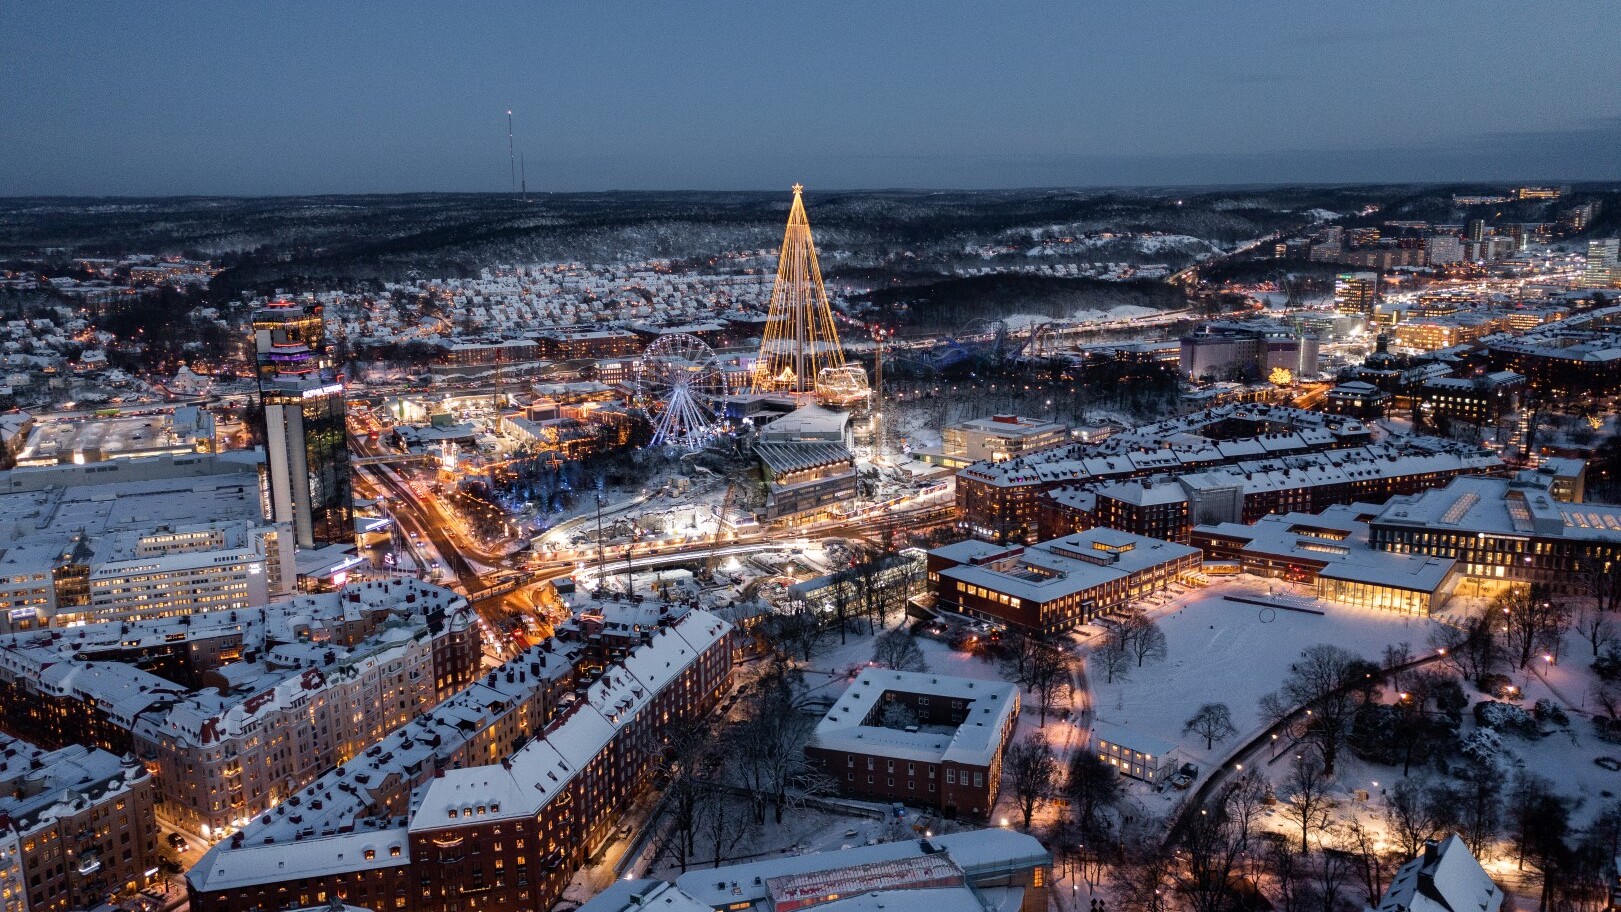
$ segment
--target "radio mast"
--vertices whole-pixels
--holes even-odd
[[[509,108],[506,113],[508,120],[509,158],[509,169],[511,173],[511,189],[516,193],[518,188],[516,159],[513,135],[513,111]]]

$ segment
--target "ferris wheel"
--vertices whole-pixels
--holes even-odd
[[[724,390],[724,381],[713,351],[701,340],[684,332],[662,336],[646,349],[636,368],[636,404],[653,426],[652,446],[669,445],[694,450],[701,448],[714,432]]]

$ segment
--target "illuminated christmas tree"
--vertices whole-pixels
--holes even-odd
[[[753,390],[760,392],[813,392],[820,371],[844,366],[844,358],[821,276],[818,261],[802,199],[802,185],[793,186],[793,201],[779,258],[779,264],[760,353],[753,375]]]

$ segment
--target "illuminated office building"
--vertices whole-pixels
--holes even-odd
[[[292,525],[296,545],[302,549],[354,542],[354,533],[350,468],[346,437],[345,404],[342,384],[311,376],[290,378],[280,377],[266,382],[262,391],[266,429],[266,449],[271,509],[274,520]]]

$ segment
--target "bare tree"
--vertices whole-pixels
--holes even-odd
[[[1089,838],[1099,830],[1098,814],[1118,802],[1125,792],[1116,769],[1089,750],[1077,750],[1072,755],[1065,784],[1065,792],[1071,803],[1072,815],[1083,836]]]
[[[853,566],[850,571],[860,614],[867,619],[869,634],[886,624],[891,587],[885,577],[886,555],[877,555]]]
[[[1313,753],[1298,754],[1291,766],[1290,774],[1284,782],[1288,797],[1283,806],[1282,815],[1301,829],[1301,854],[1310,854],[1309,836],[1313,830],[1320,830],[1326,826],[1335,805],[1329,793],[1330,783],[1323,761]]]
[[[1321,644],[1305,648],[1300,659],[1291,665],[1289,674],[1278,691],[1263,698],[1262,712],[1270,718],[1287,711],[1287,707],[1298,707],[1305,713],[1304,736],[1311,741],[1321,754],[1324,775],[1332,776],[1339,750],[1348,732],[1365,690],[1364,686],[1378,669],[1355,654],[1338,646]]]
[[[757,823],[763,823],[767,803],[773,807],[775,822],[781,823],[793,789],[808,793],[824,788],[826,783],[806,758],[802,745],[816,725],[816,717],[802,711],[803,689],[798,672],[779,662],[766,668],[745,695],[747,702],[746,718],[734,730],[735,742],[732,748],[740,780],[750,795]]]
[[[1561,865],[1566,862],[1570,850],[1564,839],[1570,830],[1570,802],[1555,791],[1553,783],[1544,777],[1520,770],[1508,792],[1506,805],[1509,835],[1521,869],[1528,863],[1542,875],[1543,886],[1539,909],[1546,910],[1550,905]]]
[[[1008,630],[1002,635],[997,655],[1000,672],[1009,681],[1023,685],[1028,679],[1030,665],[1039,642],[1036,637],[1012,630]]]
[[[1215,742],[1237,734],[1237,728],[1232,724],[1230,707],[1223,703],[1209,703],[1201,705],[1194,715],[1185,722],[1183,734],[1193,733],[1206,738],[1208,750],[1212,749]]]
[[[807,663],[826,641],[828,631],[818,616],[812,610],[802,609],[793,611],[772,614],[762,622],[762,631],[767,641],[778,654],[786,658],[797,658]]]
[[[1052,794],[1058,775],[1058,763],[1046,741],[1033,736],[1014,743],[1006,750],[1003,760],[1004,773],[1009,789],[1022,813],[1025,830],[1029,830],[1035,809],[1040,802]]]
[[[1459,834],[1477,857],[1484,859],[1488,850],[1497,840],[1501,832],[1503,774],[1495,760],[1476,760],[1466,767],[1461,776],[1456,812]]]
[[[1155,621],[1139,614],[1127,618],[1121,626],[1128,649],[1138,668],[1142,667],[1147,659],[1163,661],[1168,653],[1167,639],[1163,631]]]
[[[667,779],[663,800],[667,822],[658,851],[661,856],[672,858],[684,873],[696,850],[700,820],[708,787],[703,778],[704,768],[712,756],[713,737],[706,725],[694,724],[673,727],[660,762],[660,772]]]
[[[1419,779],[1404,778],[1396,781],[1387,793],[1387,804],[1382,816],[1389,832],[1402,855],[1409,858],[1417,855],[1427,840],[1438,838],[1447,824],[1438,812],[1439,805],[1429,784]]]
[[[1153,839],[1145,839],[1139,844],[1133,844],[1123,852],[1123,862],[1115,867],[1111,883],[1111,892],[1115,900],[1115,907],[1122,912],[1170,912],[1173,908],[1173,891],[1176,885],[1175,873],[1178,867],[1173,857]]]
[[[1410,645],[1405,642],[1385,646],[1381,662],[1381,667],[1385,677],[1393,687],[1399,690],[1406,689],[1404,682],[1406,673],[1400,670],[1405,666],[1412,662],[1413,658]]]
[[[1274,891],[1274,907],[1280,912],[1307,912],[1311,898],[1307,879],[1306,858],[1297,852],[1288,838],[1269,838],[1260,859],[1265,869],[1272,877]],[[1266,837],[1281,837],[1281,834],[1267,833]]]
[[[1244,774],[1224,787],[1201,807],[1198,814],[1190,814],[1181,834],[1180,844],[1187,854],[1187,865],[1179,872],[1178,887],[1195,912],[1223,912],[1231,903],[1233,879],[1250,856],[1266,790],[1266,784],[1252,771]]]
[[[736,848],[756,831],[757,823],[753,816],[737,805],[725,791],[710,782],[698,811],[698,829],[702,842],[709,847],[713,867],[718,868]]]
[[[1504,636],[1508,649],[1518,668],[1525,669],[1539,653],[1545,650],[1557,652],[1560,636],[1568,625],[1568,615],[1563,604],[1538,591],[1514,590],[1493,605],[1494,614],[1506,628]]]
[[[874,662],[878,665],[899,671],[922,672],[927,670],[927,662],[915,636],[908,630],[903,627],[887,631],[877,636],[874,642]]]
[[[1428,638],[1430,647],[1442,653],[1446,662],[1466,679],[1479,681],[1483,676],[1493,673],[1501,664],[1504,658],[1502,638],[1488,613],[1478,612],[1459,617],[1454,624],[1433,626]]]
[[[1621,561],[1611,561],[1606,563],[1597,563],[1580,572],[1580,576],[1587,590],[1592,596],[1598,609],[1603,612],[1612,612],[1621,607]]]
[[[1352,878],[1353,868],[1353,856],[1342,850],[1326,850],[1318,854],[1311,882],[1313,898],[1317,901],[1317,912],[1343,912],[1345,890]]]
[[[857,574],[850,568],[844,568],[832,574],[828,586],[828,605],[832,612],[838,628],[841,646],[846,643],[851,621],[860,610],[860,600],[858,592]]]
[[[1578,611],[1575,618],[1574,627],[1589,644],[1594,658],[1598,657],[1605,646],[1615,640],[1615,625],[1608,612],[1597,604],[1584,604]]]
[[[1010,632],[1003,640],[999,661],[1001,673],[1008,680],[1032,692],[1040,705],[1040,725],[1044,727],[1048,708],[1054,697],[1071,685],[1072,671],[1069,654],[1059,646],[1037,637]]]
[[[1354,859],[1356,872],[1360,876],[1364,893],[1363,905],[1370,908],[1376,906],[1386,890],[1389,877],[1398,863],[1380,834],[1376,830],[1369,828],[1359,816],[1352,816],[1343,829],[1338,845]]]
[[[1106,683],[1113,684],[1117,678],[1123,680],[1128,676],[1132,658],[1130,649],[1121,627],[1108,628],[1098,646],[1091,654],[1097,665],[1105,674]]]
[[[1038,644],[1032,654],[1027,670],[1025,684],[1037,698],[1039,705],[1039,727],[1044,728],[1048,710],[1055,697],[1070,687],[1074,678],[1068,653],[1057,646],[1044,642]]]

